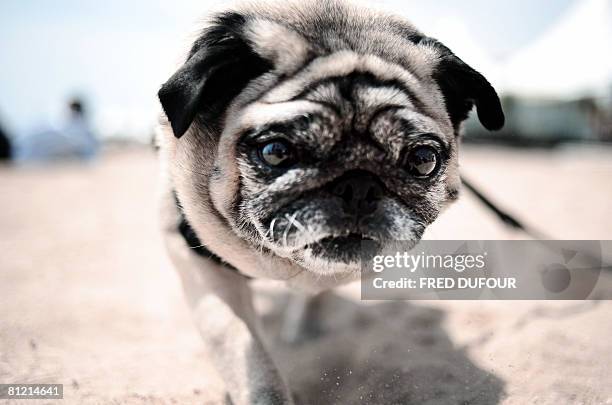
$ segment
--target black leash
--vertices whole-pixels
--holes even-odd
[[[543,246],[549,249],[552,247],[545,242],[553,240],[553,239],[538,231],[526,226],[515,217],[500,208],[491,199],[484,195],[482,191],[476,187],[462,176],[461,175],[461,180],[464,186],[477,197],[478,200],[482,203],[496,215],[498,219],[508,226],[512,228],[523,232],[536,240],[541,242]],[[612,265],[601,262],[601,258],[594,256],[591,252],[587,252],[581,249],[576,249],[582,254],[598,265],[592,269],[612,270]]]
[[[503,210],[489,198],[483,194],[481,190],[475,186],[463,176],[461,176],[461,180],[464,186],[472,193],[476,196],[478,200],[482,203],[496,215],[498,219],[511,228],[522,231],[536,240],[552,240],[548,237],[545,234],[525,225],[514,216]]]

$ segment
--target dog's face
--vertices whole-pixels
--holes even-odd
[[[461,123],[475,104],[484,127],[498,130],[505,121],[497,94],[485,79],[437,41],[422,35],[408,23],[394,17],[353,7],[341,2],[305,2],[234,11],[216,16],[194,45],[184,66],[162,87],[159,96],[174,134],[177,152],[173,176],[182,178],[177,191],[191,222],[212,212],[253,249],[287,258],[312,271],[326,273],[358,269],[361,241],[371,240],[381,247],[395,240],[417,241],[446,205],[457,197],[460,183],[458,172],[457,145]]]

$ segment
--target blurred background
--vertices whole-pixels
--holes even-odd
[[[128,2],[113,0],[98,2],[70,0],[47,2],[40,0],[4,1],[0,4],[0,121],[5,132],[16,138],[57,124],[62,117],[66,100],[77,97],[88,103],[92,128],[103,141],[117,138],[148,142],[156,119],[158,88],[170,75],[189,39],[196,30],[198,18],[209,8],[223,3],[217,0],[185,0],[180,2],[135,0]],[[476,0],[461,3],[445,0],[430,4],[420,1],[382,0],[374,3],[402,14],[428,34],[438,38],[486,76],[502,94],[509,121],[502,135],[504,140],[550,142],[561,140],[609,141],[611,136],[612,14],[610,0],[555,0],[503,2]],[[489,137],[474,124],[468,134],[477,138]]]
[[[1,0],[0,5],[0,156],[6,158],[0,166],[0,383],[64,383],[65,403],[224,403],[223,385],[211,368],[183,300],[180,284],[166,257],[157,226],[157,163],[151,141],[159,109],[156,92],[174,69],[205,11],[223,1],[113,0]],[[455,53],[487,77],[502,96],[508,124],[501,132],[489,133],[470,119],[460,157],[463,174],[501,206],[544,236],[555,239],[612,240],[612,0],[421,1],[387,0],[372,2],[409,18],[418,28],[448,45]],[[324,395],[327,403],[430,403],[513,404],[612,403],[611,344],[612,322],[610,301],[574,302],[489,302],[361,303],[358,283],[339,291],[337,298],[326,307],[325,337],[296,348],[283,345],[274,333],[284,299],[281,287],[265,285],[260,309],[266,316],[268,334],[280,365],[307,404]],[[524,239],[530,236],[506,227],[467,191],[427,230],[426,239]]]

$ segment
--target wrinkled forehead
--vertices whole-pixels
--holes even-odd
[[[240,124],[242,128],[260,128],[277,122],[286,122],[306,115],[315,116],[322,115],[331,116],[337,124],[350,125],[350,129],[361,133],[367,132],[370,125],[385,113],[393,113],[397,118],[407,121],[415,131],[436,133],[443,137],[449,136],[449,142],[454,137],[452,128],[442,106],[441,96],[431,89],[413,74],[399,66],[392,64],[372,55],[361,55],[348,51],[344,51],[318,58],[300,70],[294,77],[286,79],[270,90],[256,102],[247,107],[241,115]]]
[[[451,141],[454,137],[454,132],[444,106],[444,100],[431,75],[439,60],[436,51],[426,46],[416,45],[386,30],[378,28],[363,32],[357,49],[348,49],[343,45],[322,51],[298,32],[285,25],[262,19],[255,19],[249,22],[245,31],[256,52],[273,63],[278,80],[266,83],[260,81],[254,84],[256,99],[248,98],[251,93],[246,90],[245,103],[238,101],[237,105],[242,107],[237,122],[233,122],[241,128],[226,128],[232,132],[265,126],[276,120],[286,121],[300,116],[322,112],[332,113],[342,121],[348,119],[360,129],[381,111],[393,108],[400,114],[411,120],[412,126],[421,131],[437,133]]]

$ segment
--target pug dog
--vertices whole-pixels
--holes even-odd
[[[162,85],[158,95],[164,112],[158,135],[164,181],[162,215],[165,240],[173,263],[179,274],[198,327],[234,404],[292,404],[292,394],[261,341],[259,324],[251,300],[250,278],[282,279],[288,285],[312,294],[360,278],[360,246],[365,239],[381,249],[396,240],[418,242],[426,228],[459,193],[458,145],[463,123],[474,106],[484,128],[497,131],[505,122],[498,94],[485,78],[438,41],[423,34],[402,18],[341,0],[286,0],[278,2],[254,2],[213,13],[176,72]]]

